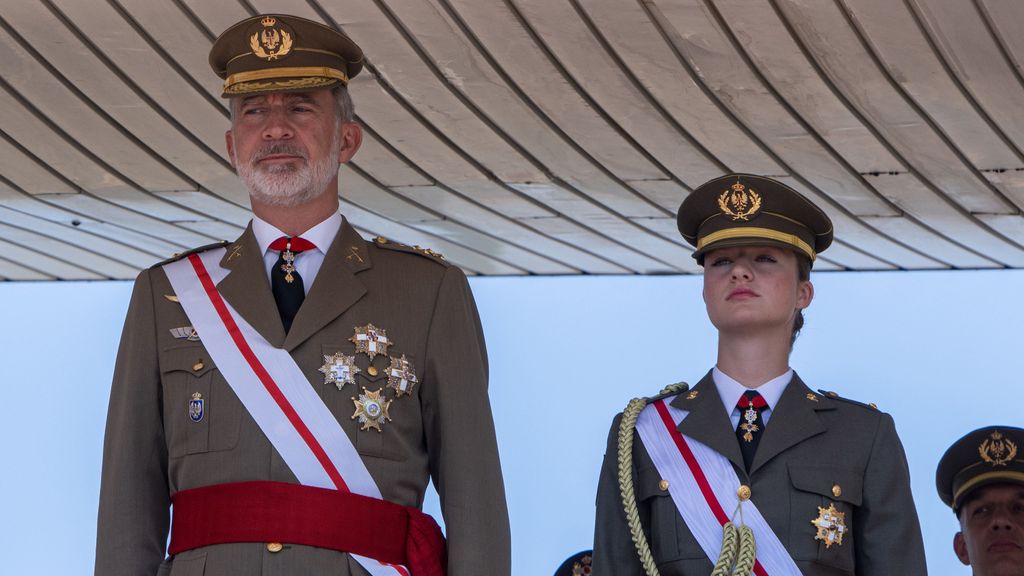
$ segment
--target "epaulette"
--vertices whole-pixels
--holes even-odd
[[[685,382],[679,382],[665,387],[659,394],[645,399],[647,404],[650,404],[658,401],[662,399],[673,397],[689,390],[689,385]]]
[[[191,255],[215,248],[226,246],[230,242],[222,240],[217,242],[202,246],[182,252],[174,254],[172,257],[162,261],[150,267],[150,269],[158,268]]]
[[[840,396],[839,394],[833,391],[828,391],[823,389],[819,389],[818,392],[829,399],[842,401],[848,403],[870,409],[875,411],[879,410],[875,403],[864,403]]]
[[[441,254],[433,250],[416,245],[412,246],[391,240],[381,236],[377,236],[373,241],[376,246],[385,249],[393,250],[415,254],[425,257],[445,266],[451,266]]]

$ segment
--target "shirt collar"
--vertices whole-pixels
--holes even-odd
[[[736,407],[738,401],[745,391],[751,390],[723,372],[717,366],[712,369],[713,380],[727,413],[731,414]],[[769,410],[774,409],[786,387],[793,377],[793,369],[788,369],[785,373],[766,382],[755,389],[763,398],[767,404]]]
[[[331,216],[299,235],[317,246],[317,250],[324,255],[340,229],[342,222],[342,215],[336,211]],[[269,246],[274,240],[287,235],[268,222],[254,215],[252,222],[253,232],[261,250],[261,254],[267,254]]]

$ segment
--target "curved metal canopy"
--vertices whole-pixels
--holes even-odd
[[[699,272],[675,228],[674,211],[692,187],[728,171],[743,171],[778,177],[823,205],[836,224],[836,242],[815,268],[841,270],[1024,267],[1024,35],[1024,3],[1015,0],[167,0],[1,0],[0,16],[0,279],[124,279],[174,252],[238,235],[249,219],[247,194],[232,172],[224,150],[226,106],[205,58],[216,33],[238,20],[263,11],[291,13],[337,25],[363,47],[369,63],[350,86],[366,135],[363,147],[341,174],[342,210],[361,231],[435,249],[473,274],[647,274]]]

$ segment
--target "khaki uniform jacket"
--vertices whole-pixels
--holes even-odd
[[[405,506],[420,507],[430,478],[439,493],[447,532],[450,576],[508,575],[510,571],[510,536],[505,498],[487,389],[487,358],[477,311],[466,278],[459,269],[400,245],[367,243],[344,221],[289,332],[286,336],[270,288],[262,255],[250,227],[227,251],[220,265],[231,270],[217,287],[226,301],[273,345],[289,351],[358,450],[385,499]],[[174,293],[161,267],[142,272],[136,281],[115,367],[106,430],[98,521],[96,574],[100,576],[169,574],[173,576],[367,574],[345,553],[287,544],[281,552],[271,553],[264,542],[220,545],[191,550],[165,560],[171,498],[177,491],[221,483],[257,480],[298,482],[221,375],[202,343],[173,338],[171,329],[191,325],[180,304],[165,297]],[[418,381],[410,396],[395,398],[382,432],[361,430],[352,416],[357,387],[323,383],[324,356],[340,352],[354,356],[353,328],[371,323],[385,330],[393,344],[388,354],[412,360]],[[356,356],[358,391],[384,388],[389,358],[376,356],[377,377],[370,376],[368,355]],[[205,417],[198,423],[189,417],[189,400],[196,391],[205,399]]]
[[[729,458],[741,482],[751,487],[752,500],[804,575],[913,576],[926,574],[924,550],[918,518],[911,493],[908,466],[891,417],[870,407],[839,398],[832,399],[811,391],[795,373],[772,413],[747,475],[735,432],[709,372],[692,390],[698,394],[681,393],[670,404],[690,413],[677,429]],[[633,471],[639,515],[660,572],[664,576],[707,576],[714,567],[679,514],[668,492],[659,488],[660,477],[637,434],[633,454]],[[644,574],[625,519],[617,478],[616,452],[620,414],[613,423],[598,489],[593,572],[618,576],[640,576]],[[847,532],[841,545],[826,546],[823,541],[815,539],[816,529],[811,522],[832,503],[844,514]],[[841,496],[834,495],[835,484],[841,488]]]

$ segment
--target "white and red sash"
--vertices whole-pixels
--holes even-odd
[[[274,347],[240,316],[221,296],[215,285],[228,274],[218,265],[226,249],[211,249],[168,264],[163,268],[185,312],[213,360],[232,389],[302,485],[341,490],[378,499],[382,498],[380,490],[345,432],[287,351]],[[406,567],[383,564],[373,559],[351,554],[356,561],[373,576],[410,576]]]
[[[670,406],[664,398],[645,407],[638,418],[636,428],[646,449],[661,477],[669,482],[669,493],[682,518],[712,563],[716,562],[719,556],[723,540],[722,525],[734,518],[738,525],[741,513],[743,522],[752,529],[756,542],[756,562],[753,573],[759,576],[801,576],[800,572],[792,558],[751,500],[741,501],[736,493],[741,484],[730,461],[726,457],[703,444],[680,433],[677,428],[689,412]],[[739,505],[742,511],[732,515]]]

